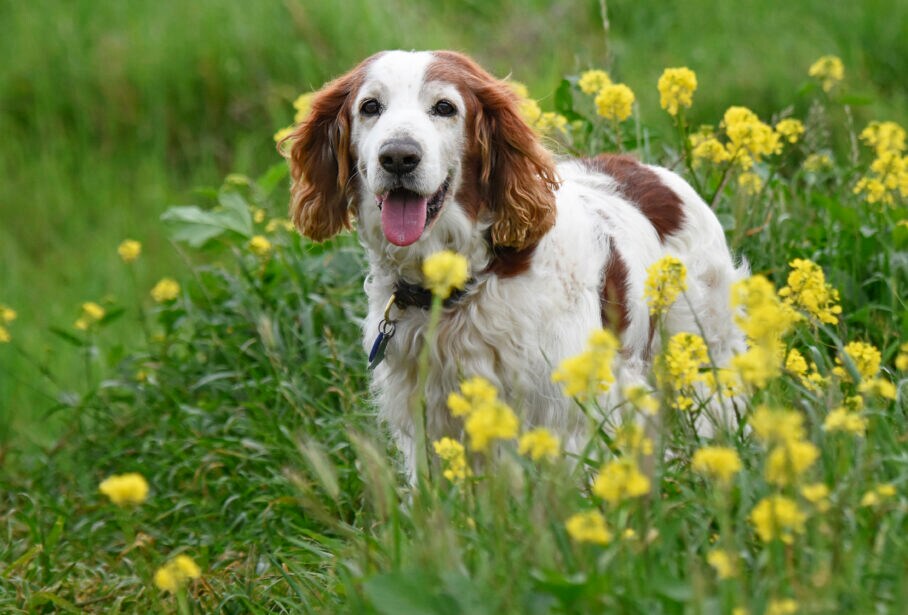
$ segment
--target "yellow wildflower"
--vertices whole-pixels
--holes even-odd
[[[0,323],[9,323],[17,319],[17,312],[13,309],[5,305],[0,304]]]
[[[813,153],[808,155],[803,164],[804,170],[813,173],[817,173],[832,168],[833,162],[828,154]]]
[[[763,181],[761,177],[755,173],[749,172],[743,172],[738,177],[738,184],[746,194],[753,195],[759,194],[763,187]]]
[[[750,520],[761,539],[766,542],[778,539],[787,544],[792,544],[795,534],[803,533],[806,516],[793,499],[779,495],[773,495],[763,499],[755,506],[750,515]]]
[[[820,80],[822,87],[825,92],[830,92],[844,77],[844,67],[840,58],[832,55],[826,55],[815,61],[808,69],[808,75]]]
[[[439,440],[434,442],[433,446],[436,453],[445,463],[444,465],[443,476],[448,480],[455,483],[460,483],[467,477],[471,475],[471,470],[467,464],[464,446],[458,441],[448,437],[444,437]]]
[[[823,430],[829,432],[834,432],[839,431],[853,434],[861,437],[865,434],[868,422],[866,417],[857,412],[851,411],[844,407],[839,407],[829,412],[823,423]]]
[[[595,69],[586,71],[579,76],[578,85],[583,93],[588,94],[595,94],[602,90],[605,86],[613,84],[610,78],[605,71]]]
[[[542,111],[538,104],[535,100],[528,98],[524,98],[519,101],[518,106],[518,110],[521,116],[528,125],[533,126],[539,121],[542,115]]]
[[[283,128],[274,133],[273,137],[274,143],[280,143],[288,137],[294,132],[295,128],[294,126],[290,126]]]
[[[117,250],[120,257],[124,263],[132,263],[140,256],[142,244],[136,240],[128,239],[120,243]]]
[[[112,475],[100,483],[99,487],[99,491],[106,496],[115,504],[119,506],[123,506],[133,504],[142,504],[147,498],[149,488],[148,483],[142,475],[138,473],[128,473],[120,475]]]
[[[798,606],[796,601],[792,599],[783,599],[781,600],[771,600],[765,612],[765,615],[794,615],[798,610]]]
[[[779,296],[784,298],[787,305],[800,309],[821,322],[829,324],[837,324],[839,315],[843,309],[838,305],[839,297],[838,291],[826,282],[823,270],[815,263],[806,259],[794,259],[789,264],[791,270],[787,279],[787,286],[779,290]]]
[[[151,293],[152,298],[158,303],[162,303],[174,300],[180,294],[180,286],[176,281],[169,277],[165,277],[158,281],[158,283],[152,288]]]
[[[9,343],[12,338],[8,330],[4,325],[0,325],[0,343]]]
[[[564,382],[564,395],[585,400],[608,390],[615,379],[612,369],[612,363],[620,346],[618,339],[609,331],[605,329],[598,329],[591,333],[586,350],[580,354],[563,360],[551,376],[552,382]]]
[[[801,378],[806,376],[808,369],[808,363],[801,353],[796,349],[792,348],[788,353],[785,364],[785,369],[791,373]]]
[[[779,445],[772,450],[766,460],[765,477],[768,483],[783,487],[796,483],[801,476],[812,466],[819,457],[820,453],[819,449],[811,443],[806,441],[789,441]]]
[[[627,456],[607,462],[601,469],[592,486],[592,492],[612,505],[616,505],[623,500],[643,496],[650,492],[650,481],[640,470],[635,461]]]
[[[878,122],[880,121],[872,121],[868,125],[860,134],[860,139],[868,146],[874,149],[878,157],[886,153],[900,153],[906,150],[906,131],[897,123],[890,121]]]
[[[498,439],[504,440],[516,438],[518,431],[518,420],[512,409],[502,401],[497,399],[492,402],[482,404],[469,414],[464,423],[465,429],[470,438],[470,444],[472,449],[479,452],[485,452],[492,441]]]
[[[179,555],[161,567],[156,572],[154,576],[154,582],[159,589],[172,593],[176,593],[190,580],[201,577],[201,571],[197,564],[187,555]]]
[[[692,104],[692,96],[697,87],[697,81],[695,73],[686,67],[667,68],[659,78],[657,87],[660,94],[660,106],[673,116],[677,115],[680,107],[690,108]]]
[[[801,488],[800,492],[803,498],[811,503],[818,512],[823,513],[827,512],[830,507],[829,495],[830,493],[829,488],[823,483],[814,483],[805,485]]]
[[[597,114],[609,120],[623,121],[630,117],[635,99],[633,91],[627,86],[623,84],[610,84],[602,88],[596,96],[594,102],[595,102]]]
[[[76,321],[74,326],[78,329],[83,331],[87,330],[104,318],[106,312],[104,308],[97,303],[93,302],[84,302],[81,307],[81,315]]]
[[[665,351],[659,359],[661,368],[659,376],[665,379],[677,391],[689,386],[702,379],[700,368],[709,363],[709,359],[707,347],[703,339],[698,335],[681,331],[670,338]]]
[[[742,388],[743,381],[739,373],[731,369],[723,368],[712,371],[708,371],[701,374],[703,380],[712,392],[730,399],[744,392]]]
[[[254,235],[247,244],[249,248],[256,256],[264,258],[269,255],[272,250],[272,244],[264,235]]]
[[[659,403],[646,387],[639,385],[630,385],[623,390],[623,396],[632,406],[641,412],[648,415],[655,415],[659,408]]]
[[[626,455],[632,456],[641,455],[651,455],[653,451],[653,443],[651,439],[646,437],[644,428],[640,425],[634,422],[627,422],[620,426],[616,432],[613,441],[615,447]]]
[[[735,320],[753,344],[769,347],[775,346],[783,335],[801,318],[799,314],[779,300],[774,287],[764,276],[756,275],[733,284],[731,302],[734,307],[742,306],[745,314],[737,314]]]
[[[422,269],[427,287],[438,297],[442,299],[448,298],[453,290],[463,288],[468,279],[469,274],[468,270],[469,266],[467,260],[461,255],[448,250],[444,250],[428,256],[423,263]]]
[[[875,377],[879,371],[881,362],[881,352],[874,346],[864,342],[856,341],[848,343],[844,348],[844,351],[852,363],[862,379],[870,379]],[[841,357],[836,357],[836,362],[838,367],[832,369],[839,377],[850,380],[850,374],[844,369]]]
[[[315,96],[315,92],[310,92],[299,95],[293,102],[293,106],[296,112],[294,118],[294,123],[299,123],[307,117],[311,109],[312,103]]]
[[[252,216],[254,224],[261,224],[265,220],[267,213],[263,208],[254,207],[256,208],[252,208]]]
[[[608,545],[613,539],[613,535],[606,525],[603,515],[598,510],[591,510],[572,515],[565,523],[566,530],[570,536],[574,541],[582,543],[587,542],[602,545]]]
[[[861,393],[870,396],[876,396],[891,400],[895,400],[897,396],[897,390],[894,384],[887,380],[880,378],[872,378],[867,380],[862,381],[858,388]]]
[[[507,85],[511,90],[518,98],[523,99],[529,98],[529,93],[528,89],[526,85],[520,82],[513,80],[507,80]]]
[[[736,450],[730,447],[716,446],[707,446],[697,450],[692,457],[691,468],[698,473],[717,480],[724,485],[729,484],[734,476],[740,471],[742,466],[740,458]]]
[[[732,106],[724,114],[722,124],[729,141],[728,148],[730,153],[739,163],[743,169],[749,169],[755,161],[759,161],[762,157],[779,153],[781,149],[780,135],[768,125],[764,123],[750,110],[745,107]]]
[[[796,143],[804,133],[805,129],[803,123],[799,120],[791,118],[787,118],[782,120],[776,124],[775,129],[785,140],[792,144]]]
[[[279,229],[281,229],[287,232],[292,232],[294,229],[293,223],[289,220],[284,218],[274,218],[269,220],[265,228],[266,233],[273,233]]]
[[[527,432],[522,435],[518,442],[518,453],[524,455],[528,455],[532,460],[537,461],[544,457],[551,458],[555,458],[559,454],[560,446],[559,439],[548,430],[540,427]]]
[[[567,118],[560,114],[553,112],[544,112],[540,114],[533,127],[542,134],[546,134],[557,131],[563,133],[567,133],[567,126],[568,122]]]
[[[718,578],[721,580],[732,578],[736,576],[738,572],[738,566],[737,559],[733,553],[729,551],[719,549],[715,549],[707,553],[707,563],[715,569]]]
[[[708,160],[715,164],[723,163],[731,159],[731,155],[722,143],[717,138],[709,138],[698,142],[695,146],[692,142],[692,149],[691,153],[695,161]]]
[[[893,484],[885,483],[876,486],[864,493],[860,502],[861,507],[874,507],[880,504],[885,500],[889,499],[895,496],[897,492]]]
[[[908,371],[908,343],[902,343],[899,349],[899,352],[895,360],[895,366],[898,370],[903,371]]]
[[[732,357],[731,366],[743,382],[756,388],[763,388],[768,381],[779,374],[779,358],[774,351],[763,346],[755,345]]]
[[[758,438],[764,443],[768,445],[783,444],[789,442],[803,440],[805,436],[804,421],[804,416],[794,410],[774,409],[762,404],[754,411],[749,420],[749,424]]]
[[[669,255],[661,258],[648,267],[644,290],[644,295],[650,307],[650,314],[664,314],[677,299],[679,294],[687,290],[686,267],[678,258]]]

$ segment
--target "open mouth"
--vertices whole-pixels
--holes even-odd
[[[450,182],[449,176],[434,194],[426,196],[404,188],[397,188],[376,197],[381,210],[382,228],[386,238],[393,244],[399,246],[407,246],[417,241],[421,236],[424,230],[431,225],[443,208]]]

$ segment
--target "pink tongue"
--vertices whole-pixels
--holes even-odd
[[[393,244],[399,246],[408,246],[419,239],[425,227],[427,216],[427,203],[428,199],[411,192],[394,190],[383,200],[382,209],[382,228],[387,239]]]

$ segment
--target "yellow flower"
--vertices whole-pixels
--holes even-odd
[[[761,177],[755,173],[749,172],[743,172],[738,177],[738,185],[743,189],[746,194],[753,195],[759,194],[763,187],[763,181]]]
[[[566,134],[568,121],[566,117],[557,113],[551,112],[543,112],[537,119],[533,127],[542,134],[552,133],[550,132],[558,131]]]
[[[685,332],[675,334],[669,340],[665,351],[659,358],[659,377],[671,385],[676,392],[703,379],[699,369],[710,362],[707,347],[703,339],[698,335]]]
[[[829,432],[834,432],[839,431],[853,434],[861,437],[865,434],[868,422],[866,417],[857,412],[851,411],[844,407],[839,407],[829,412],[824,421],[823,426],[823,430]]]
[[[908,343],[905,343],[900,346],[898,355],[895,360],[895,366],[898,370],[903,371],[908,371]]]
[[[0,304],[0,323],[9,323],[17,319],[17,312],[13,309],[5,305]]]
[[[627,456],[650,455],[653,453],[653,443],[651,439],[646,437],[644,428],[640,425],[634,422],[628,422],[621,425],[616,432],[613,441],[615,448],[621,451]]]
[[[707,561],[710,566],[714,568],[720,580],[732,578],[736,576],[738,571],[737,559],[733,553],[725,550],[716,549],[707,553]]]
[[[444,250],[431,255],[425,259],[422,268],[427,287],[439,298],[446,299],[454,289],[459,289],[463,288],[468,279],[468,261],[462,256],[452,251]]]
[[[497,439],[504,440],[516,438],[518,431],[518,420],[512,409],[502,401],[497,399],[479,406],[466,418],[464,425],[466,431],[470,438],[470,444],[472,449],[479,452],[485,452],[492,441]]]
[[[518,110],[521,116],[528,125],[533,126],[539,121],[542,115],[542,111],[538,104],[535,100],[528,98],[524,98],[519,101],[518,106]]]
[[[609,530],[601,513],[595,510],[591,510],[572,515],[565,523],[566,530],[570,536],[574,541],[582,543],[587,542],[602,545],[607,545],[612,541],[613,535]]]
[[[0,325],[0,343],[9,343],[12,339],[10,334],[8,330],[4,325]]]
[[[578,85],[583,93],[588,94],[594,94],[600,92],[605,86],[613,84],[610,78],[605,71],[595,69],[586,71],[579,76]]]
[[[264,258],[268,256],[272,250],[272,244],[264,235],[254,235],[248,243],[249,248],[256,256]]]
[[[781,600],[771,600],[765,612],[765,615],[794,615],[798,610],[798,606],[796,601],[792,599],[783,599]]]
[[[802,487],[800,491],[802,497],[813,505],[819,513],[824,513],[830,509],[829,494],[829,488],[823,483],[812,483]]]
[[[796,349],[792,348],[787,356],[785,364],[785,369],[800,378],[806,376],[808,369],[808,365],[806,360],[800,352]]]
[[[750,516],[750,520],[761,539],[766,542],[778,539],[787,544],[792,544],[795,534],[804,532],[805,515],[794,500],[780,495],[774,495],[762,499],[753,509]]]
[[[819,457],[820,453],[819,449],[811,443],[806,441],[789,441],[779,445],[772,450],[766,460],[765,477],[768,483],[783,487],[796,483],[800,477],[812,466]]]
[[[281,229],[287,232],[292,232],[294,229],[293,223],[289,220],[284,218],[272,218],[267,224],[265,228],[267,233],[273,233],[279,229]]]
[[[106,496],[115,504],[119,506],[143,503],[147,498],[149,487],[147,482],[141,474],[137,473],[128,473],[120,475],[112,475],[100,483],[99,487],[99,491]]]
[[[252,212],[253,222],[256,224],[260,224],[265,221],[266,215],[266,211],[262,208],[254,207],[256,208],[252,208]]]
[[[120,257],[124,263],[132,263],[141,255],[141,243],[135,240],[127,239],[120,243],[117,250]]]
[[[607,462],[601,469],[592,486],[592,492],[612,505],[616,505],[623,500],[643,496],[650,492],[650,481],[639,469],[635,461],[627,456]]]
[[[885,483],[876,486],[866,492],[862,497],[860,504],[863,507],[874,507],[880,504],[885,500],[894,497],[897,493],[893,484]]]
[[[154,582],[159,589],[172,593],[176,593],[190,580],[201,577],[201,571],[197,564],[188,556],[184,555],[179,555],[161,567],[156,572],[154,576]]]
[[[813,154],[808,155],[803,164],[803,168],[808,172],[817,173],[824,170],[832,168],[833,162],[831,158],[826,154],[811,153]]]
[[[804,133],[805,129],[803,123],[799,120],[791,118],[787,118],[782,120],[776,124],[775,129],[785,140],[792,144],[796,143]]]
[[[872,121],[868,125],[860,134],[860,139],[868,146],[874,149],[878,157],[888,153],[898,154],[906,150],[906,131],[897,123],[890,121],[878,122],[880,121]]]
[[[848,344],[844,347],[844,351],[852,363],[862,379],[870,379],[875,377],[879,371],[881,362],[881,354],[879,350],[871,344],[855,341]],[[850,380],[850,374],[842,367],[844,363],[840,357],[836,357],[837,367],[832,370],[842,378]]]
[[[564,359],[551,376],[552,382],[564,382],[564,395],[585,400],[608,390],[615,379],[612,369],[612,363],[620,346],[618,339],[609,331],[605,329],[599,329],[591,333],[586,351],[576,356]]]
[[[830,92],[844,77],[844,67],[840,58],[832,55],[826,55],[815,61],[809,68],[808,75],[820,80],[822,87],[825,92]]]
[[[526,85],[520,82],[512,80],[508,80],[507,83],[508,86],[514,93],[518,98],[523,99],[529,98],[529,93],[528,89]]]
[[[740,470],[742,466],[740,458],[736,450],[730,447],[714,446],[707,446],[697,450],[692,457],[691,466],[694,471],[705,476],[716,479],[726,486]]]
[[[731,366],[743,382],[756,388],[763,388],[768,381],[779,374],[779,359],[774,351],[763,346],[754,345],[747,350],[732,357]]]
[[[522,435],[518,442],[518,453],[524,455],[528,455],[532,460],[537,461],[544,457],[551,458],[555,458],[559,454],[560,446],[559,439],[548,430],[544,428],[537,428]]]
[[[294,118],[294,123],[301,123],[308,115],[312,105],[312,102],[315,96],[315,92],[309,92],[299,95],[293,102],[293,106],[296,112]]]
[[[880,378],[873,378],[864,381],[859,385],[858,390],[862,393],[869,396],[876,396],[891,400],[895,400],[897,396],[897,390],[894,384],[887,380]]]
[[[656,414],[659,408],[659,403],[646,387],[639,385],[630,385],[623,390],[623,396],[634,408],[643,413],[651,416]]]
[[[597,114],[609,120],[623,121],[630,117],[635,97],[632,90],[627,86],[623,84],[610,84],[603,87],[596,96],[594,102],[595,102]]]
[[[443,476],[450,481],[456,483],[461,483],[464,479],[472,474],[470,469],[467,464],[464,447],[459,441],[445,437],[433,443],[434,450],[439,457],[445,462],[444,466]]]
[[[761,121],[752,111],[745,107],[734,106],[725,111],[722,123],[729,141],[728,149],[730,154],[740,165],[745,170],[751,168],[753,162],[758,161],[764,156],[776,154],[781,151],[781,136],[769,126]]]
[[[467,416],[483,405],[495,402],[497,398],[497,389],[483,377],[475,376],[461,382],[461,393],[451,392],[446,402],[454,417],[459,417]]]
[[[776,294],[774,286],[763,276],[757,275],[732,284],[732,307],[744,307],[744,314],[737,314],[735,320],[753,344],[769,347],[775,346],[781,338],[801,317],[795,310],[781,302]]]
[[[673,116],[677,115],[680,107],[690,108],[692,104],[692,96],[697,87],[697,79],[695,73],[686,67],[667,68],[660,77],[657,85],[660,96],[660,106]]]
[[[650,307],[650,314],[664,314],[677,299],[679,294],[687,290],[686,273],[686,267],[678,258],[668,255],[654,262],[647,270],[647,276],[644,288],[644,295]]]
[[[85,316],[94,321],[99,321],[105,316],[106,310],[98,304],[94,302],[86,302],[82,304],[82,311]]]
[[[290,126],[283,128],[274,133],[273,139],[275,143],[279,143],[288,137],[294,132],[295,128],[294,126]]]
[[[823,270],[815,263],[806,259],[794,259],[789,264],[791,270],[787,279],[787,286],[779,290],[779,296],[785,299],[786,304],[804,311],[809,315],[823,323],[832,324],[837,324],[839,315],[843,309],[838,305],[839,297],[838,291],[826,282]]]
[[[754,411],[749,420],[749,424],[758,438],[764,443],[768,445],[783,444],[789,442],[803,440],[805,436],[804,421],[803,415],[793,410],[773,409],[762,404]]]
[[[159,303],[162,303],[174,300],[180,294],[180,286],[176,281],[168,277],[160,279],[151,291],[151,295],[154,300]]]
[[[708,160],[715,164],[723,163],[731,159],[731,155],[722,143],[717,138],[707,138],[695,144],[692,143],[692,149],[691,153],[696,162],[703,160]]]

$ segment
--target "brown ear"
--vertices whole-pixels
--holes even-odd
[[[536,135],[520,115],[517,95],[503,82],[493,80],[482,84],[476,93],[481,105],[475,119],[474,129],[482,160],[480,177],[486,193],[486,197],[494,215],[491,232],[494,245],[522,249],[537,242],[554,224],[556,215],[555,192],[558,186],[555,165],[549,152],[542,147]]]
[[[350,227],[351,221],[348,205],[355,193],[351,180],[354,170],[350,148],[350,107],[362,81],[367,60],[349,73],[325,85],[315,96],[308,117],[278,146],[281,150],[285,142],[290,143],[288,159],[292,178],[290,212],[291,219],[302,234],[316,241],[323,241]]]

